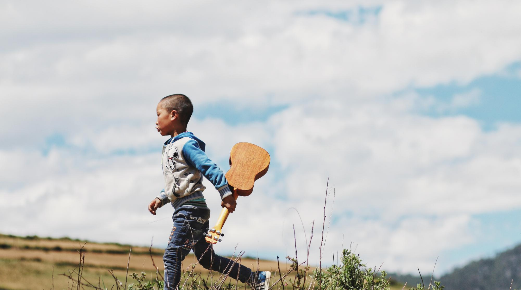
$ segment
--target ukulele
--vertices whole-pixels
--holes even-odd
[[[231,168],[225,175],[229,185],[233,188],[233,196],[236,200],[238,196],[248,196],[252,193],[255,181],[265,175],[268,171],[270,160],[270,156],[268,152],[259,146],[249,143],[241,142],[234,145],[231,151],[229,160]],[[224,224],[229,214],[228,208],[224,207],[215,226],[207,232],[205,239],[208,243],[215,244],[221,240],[220,237],[224,235],[221,232]]]

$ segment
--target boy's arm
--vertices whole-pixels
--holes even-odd
[[[214,186],[218,190],[221,197],[221,200],[232,194],[224,174],[220,168],[212,161],[208,157],[204,151],[200,148],[198,142],[192,139],[190,140],[183,146],[182,153],[187,162],[201,172],[205,178],[207,178]]]

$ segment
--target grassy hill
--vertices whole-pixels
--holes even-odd
[[[160,273],[163,274],[162,249],[141,247],[111,243],[97,243],[66,238],[58,239],[35,237],[37,236],[20,237],[0,234],[0,289],[68,289],[72,287],[73,281],[62,274],[77,278],[80,261],[80,248],[85,257],[82,263],[82,276],[88,281],[97,286],[98,284],[105,288],[111,289],[115,284],[115,279],[108,270],[112,270],[115,277],[124,283],[127,273],[128,264],[128,274],[146,272],[148,279],[156,278],[156,269],[153,264],[153,260]],[[190,254],[183,263],[183,268],[189,273],[195,265],[193,272],[197,275],[204,275],[211,280],[218,281],[220,275],[216,273],[210,273],[197,264],[195,256]],[[277,271],[277,262],[261,260],[242,258],[241,263],[254,269]],[[285,263],[281,263],[281,270],[285,271],[289,266]],[[129,276],[128,284],[135,282]]]
[[[123,285],[137,282],[129,276],[133,273],[145,273],[149,281],[163,274],[163,249],[141,247],[111,243],[99,243],[65,238],[57,239],[32,236],[22,237],[0,234],[0,289],[76,289],[79,275],[83,284],[90,284],[105,289],[123,289]],[[184,273],[182,283],[190,283],[194,277],[199,281],[204,279],[210,285],[220,284],[224,278],[218,273],[206,271],[198,264],[194,255],[190,254],[183,263]],[[245,257],[240,259],[241,263],[253,269],[272,271],[272,282],[277,281],[290,270],[291,264],[281,262],[279,267],[278,261],[259,260]],[[295,281],[295,270],[284,278],[285,289],[291,289],[291,281]],[[228,278],[223,283],[229,283],[233,288],[246,289],[243,284]],[[391,290],[405,289],[402,284],[392,283]],[[282,282],[272,289],[283,289]],[[116,279],[123,283],[119,287],[116,283]],[[85,289],[93,289],[86,286]]]

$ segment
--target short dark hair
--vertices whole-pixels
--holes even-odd
[[[180,118],[181,123],[186,126],[190,119],[193,112],[193,106],[191,101],[186,95],[182,94],[173,94],[162,98],[160,102],[165,109],[169,112],[176,110]]]

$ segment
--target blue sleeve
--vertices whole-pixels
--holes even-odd
[[[184,157],[188,164],[194,167],[202,173],[204,177],[208,179],[220,193],[221,199],[227,196],[232,194],[228,186],[228,184],[224,174],[220,168],[212,161],[208,157],[205,152],[201,149],[197,141],[193,140],[190,140],[183,146],[182,153]]]

